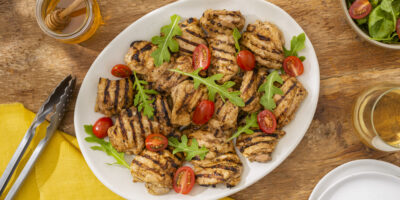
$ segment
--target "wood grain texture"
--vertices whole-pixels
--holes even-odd
[[[353,133],[350,111],[355,98],[363,88],[384,81],[392,81],[400,83],[400,51],[389,50],[373,46],[360,38],[346,22],[339,0],[295,0],[289,1],[271,0],[271,2],[279,6],[290,14],[303,28],[315,48],[320,65],[321,81],[320,99],[314,119],[305,137],[295,150],[278,168],[258,182],[231,196],[238,200],[257,199],[307,199],[315,185],[327,172],[348,161],[365,158],[381,159],[400,166],[400,153],[386,153],[373,151],[365,147]],[[99,1],[105,23],[91,39],[78,45],[63,44],[45,35],[37,26],[34,12],[35,0],[0,0],[0,92],[1,90],[0,103],[21,102],[30,110],[37,111],[50,92],[62,78],[71,73],[78,77],[78,89],[91,64],[104,47],[122,30],[140,17],[153,10],[174,1],[172,0],[103,0]],[[73,134],[73,113],[74,103],[72,102],[60,129]],[[74,94],[76,99],[78,90]]]

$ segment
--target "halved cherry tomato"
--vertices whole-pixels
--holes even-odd
[[[302,74],[303,74],[304,68],[304,67],[301,60],[298,57],[294,56],[290,56],[286,58],[285,58],[283,62],[283,67],[285,72],[289,75],[293,77],[298,76]]]
[[[203,44],[199,44],[195,49],[193,53],[193,65],[194,69],[201,68],[202,70],[206,70],[209,67],[211,59],[211,55],[209,50],[207,46]]]
[[[398,35],[399,39],[400,37],[400,17],[397,21],[396,26],[396,31]]]
[[[113,126],[113,122],[111,118],[107,117],[103,117],[99,119],[94,123],[92,130],[94,134],[95,135],[99,138],[103,138],[107,136],[108,135],[107,132],[110,127]]]
[[[264,110],[258,114],[257,117],[257,121],[260,128],[264,133],[274,133],[276,129],[276,125],[277,125],[276,119],[274,115],[271,111],[267,110]]]
[[[181,167],[176,171],[173,181],[173,186],[174,190],[178,193],[184,194],[188,194],[192,189],[195,183],[195,177],[194,172],[191,167],[185,166]]]
[[[207,123],[212,117],[213,116],[215,107],[214,106],[214,102],[207,100],[202,100],[197,106],[194,112],[192,120],[195,124],[201,125]]]
[[[154,152],[158,151],[162,151],[163,150],[168,146],[168,142],[167,138],[163,135],[159,134],[151,134],[147,136],[145,141],[146,147],[149,151],[154,151]]]
[[[244,70],[248,71],[252,70],[255,66],[255,56],[250,51],[246,50],[242,50],[238,53],[237,58],[237,62],[240,68]]]
[[[128,77],[133,74],[132,73],[131,69],[127,66],[122,64],[118,64],[114,66],[111,71],[112,75],[116,76],[117,77],[124,78]]]
[[[365,17],[371,12],[372,6],[369,0],[357,0],[350,6],[349,11],[350,16],[354,19],[361,19]]]

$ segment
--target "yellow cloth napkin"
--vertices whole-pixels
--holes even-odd
[[[37,161],[15,198],[17,200],[33,200],[37,199],[44,200],[65,200],[78,199],[82,200],[89,199],[94,199],[98,200],[107,199],[123,199],[112,192],[107,188],[96,178],[87,165],[79,149],[76,138],[58,130],[53,136],[47,147]],[[2,174],[20,142],[31,123],[34,118],[35,114],[28,110],[21,104],[17,103],[13,104],[0,104],[0,174]],[[37,130],[37,132],[9,183],[7,188],[0,199],[4,199],[10,187],[14,182],[17,176],[22,170],[29,157],[38,143],[44,136],[49,122],[44,122]]]

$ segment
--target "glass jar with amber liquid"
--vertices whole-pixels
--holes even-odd
[[[355,102],[353,112],[352,121],[357,134],[363,143],[374,149],[388,152],[395,151],[400,151],[400,84],[383,83],[374,86],[362,92]]]
[[[36,18],[40,28],[48,35],[62,42],[69,43],[79,43],[84,41],[90,38],[96,31],[102,23],[102,20],[98,4],[96,0],[86,0],[76,9],[69,15],[71,19],[67,26],[61,30],[53,31],[46,25],[45,20],[46,16],[57,9],[67,8],[74,0],[37,0],[36,7]]]

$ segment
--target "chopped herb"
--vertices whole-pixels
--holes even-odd
[[[255,132],[249,128],[259,128],[259,126],[257,120],[257,113],[253,113],[249,116],[247,116],[245,120],[246,124],[244,126],[240,126],[238,129],[228,140],[229,141],[239,136],[241,133],[252,134]]]
[[[170,17],[171,21],[171,23],[162,27],[161,30],[162,35],[160,36],[154,36],[152,39],[152,43],[159,46],[158,47],[151,55],[154,59],[154,62],[156,66],[158,66],[162,65],[165,61],[169,62],[170,60],[170,54],[169,50],[172,52],[178,52],[179,50],[179,46],[178,42],[174,39],[174,36],[178,35],[182,35],[182,32],[178,24],[181,18],[181,17],[175,14]]]
[[[176,69],[171,69],[169,70],[183,75],[185,75],[193,78],[194,82],[194,86],[196,90],[200,85],[201,84],[205,85],[207,87],[209,96],[209,100],[214,101],[215,99],[215,94],[218,93],[221,97],[224,102],[226,97],[230,102],[237,106],[241,107],[245,106],[244,102],[242,98],[240,98],[240,91],[229,91],[227,90],[236,84],[232,81],[228,81],[226,82],[222,85],[215,83],[215,81],[220,80],[223,76],[223,74],[216,74],[210,77],[208,77],[204,78],[199,76],[198,74],[201,69],[198,69],[190,73],[184,72],[180,70]]]
[[[237,50],[238,53],[240,51],[240,47],[239,40],[241,38],[241,34],[237,28],[234,28],[233,32],[233,36],[235,41],[235,46]]]
[[[264,92],[263,96],[260,98],[260,102],[264,107],[264,108],[272,111],[276,106],[276,104],[273,98],[274,95],[276,94],[283,95],[283,91],[279,88],[275,86],[274,85],[275,82],[277,82],[281,84],[283,83],[283,81],[278,72],[279,71],[272,71],[267,77],[267,81],[262,84],[259,88],[258,91],[260,92]]]
[[[291,41],[290,50],[288,50],[284,48],[284,51],[285,57],[291,56],[295,56],[299,57],[300,59],[300,60],[304,61],[305,59],[305,57],[303,56],[298,56],[298,52],[305,48],[305,40],[306,38],[304,33],[301,33],[301,34],[297,36],[293,36],[292,40]]]
[[[199,156],[201,160],[203,160],[208,152],[209,150],[205,147],[204,146],[200,148],[196,139],[192,139],[191,141],[191,145],[189,147],[188,143],[188,139],[186,135],[183,135],[181,138],[181,142],[179,142],[177,138],[173,137],[169,137],[168,140],[168,144],[176,149],[173,150],[173,154],[175,154],[179,152],[184,152],[186,155],[186,160],[188,161],[192,160],[193,157],[198,156]]]
[[[142,86],[148,84],[146,81],[138,79],[135,71],[133,72],[135,80],[134,83],[134,87],[137,91],[137,94],[135,95],[134,102],[134,106],[138,106],[138,110],[140,113],[143,109],[143,114],[149,118],[152,118],[154,114],[154,109],[152,105],[151,105],[155,100],[156,99],[152,99],[147,95],[155,94],[159,94],[154,90],[146,89]]]
[[[92,143],[96,143],[100,145],[98,146],[91,146],[90,148],[94,150],[97,150],[105,152],[106,154],[115,158],[116,162],[111,164],[117,164],[125,167],[129,169],[130,168],[128,163],[125,161],[124,157],[124,153],[120,153],[112,147],[111,143],[99,138],[94,135],[92,130],[94,126],[90,125],[84,125],[85,132],[89,135],[89,136],[85,138],[86,141]],[[106,163],[109,164],[111,163]]]

